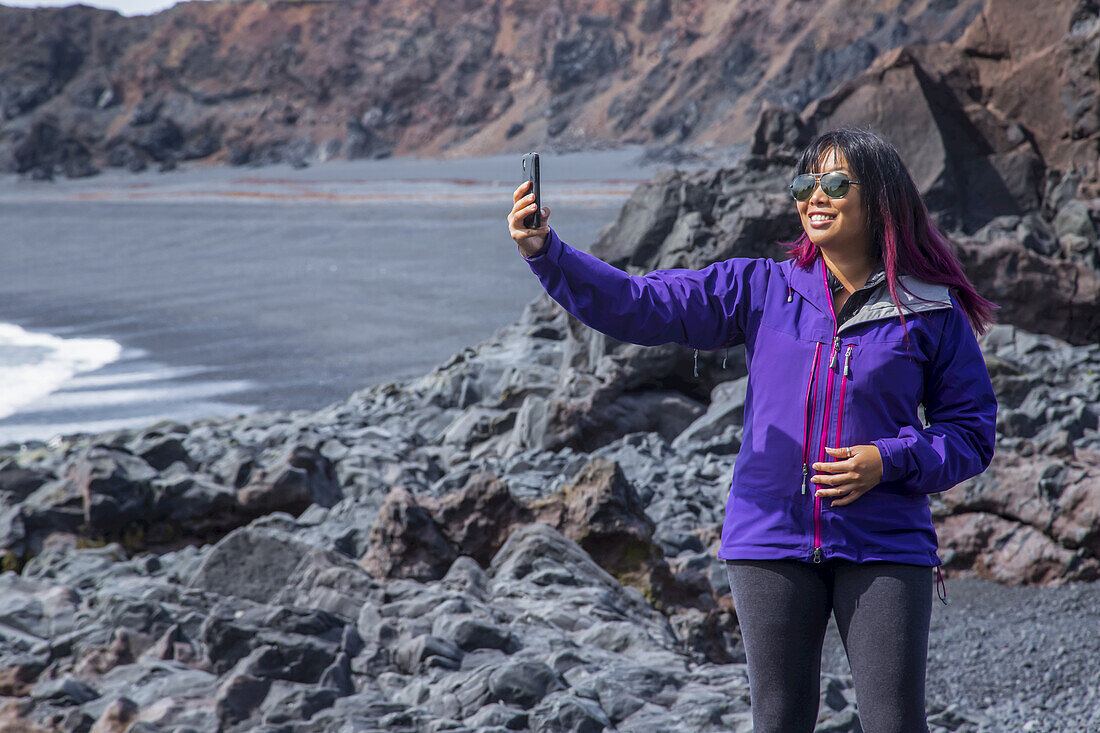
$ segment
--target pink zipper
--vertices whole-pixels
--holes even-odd
[[[802,494],[806,493],[808,488],[809,480],[810,434],[810,427],[813,405],[816,400],[816,378],[822,344],[818,342],[816,348],[810,376],[806,390],[806,402],[804,412],[804,438],[802,472]]]
[[[821,433],[822,438],[819,453],[819,462],[825,463],[826,457],[825,447],[828,431],[828,424],[833,387],[833,378],[834,372],[832,367],[835,362],[837,347],[835,337],[832,346],[828,371],[829,373],[827,385]],[[815,495],[814,500],[814,534],[815,538],[814,561],[821,562],[821,523],[820,519],[821,505],[821,498]]]
[[[838,417],[836,432],[835,446],[841,446],[841,437],[843,410],[845,402],[846,383],[850,373],[850,363],[853,345],[849,344],[846,348],[842,371],[842,379],[839,398]]]
[[[819,454],[819,462],[824,463],[826,458],[825,448],[828,432],[828,423],[830,414],[833,384],[834,367],[839,343],[839,339],[837,334],[838,326],[833,308],[831,293],[828,284],[826,264],[822,259],[822,275],[826,295],[828,299],[828,309],[834,324],[830,358],[828,366],[829,374],[827,385],[821,432],[821,440]],[[821,532],[821,498],[815,495],[814,500],[814,547],[813,562],[818,563],[822,562]]]
[[[839,396],[838,413],[835,437],[834,447],[840,447],[842,430],[843,409],[845,402],[845,396],[847,379],[850,375],[850,362],[853,345],[849,344],[845,350],[845,355],[841,371],[842,377]],[[820,504],[815,505],[817,521],[815,541],[820,547]],[[824,444],[822,450],[822,460],[824,460]],[[832,373],[830,370],[830,383],[831,385]]]

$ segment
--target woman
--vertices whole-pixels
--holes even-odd
[[[534,209],[524,183],[516,192],[508,222],[512,238],[549,295],[582,322],[618,340],[647,345],[670,343],[710,350],[745,342],[749,373],[743,436],[726,507],[719,556],[724,559],[746,652],[755,733],[813,731],[818,709],[821,648],[830,612],[834,614],[851,665],[862,726],[867,733],[925,731],[925,675],[934,567],[940,585],[938,545],[927,498],[985,470],[994,451],[996,399],[974,332],[988,328],[993,304],[978,295],[931,218],[898,152],[876,134],[843,128],[818,136],[801,155],[790,190],[804,230],[782,263],[763,258],[732,258],[698,270],[668,269],[634,277],[562,242],[546,222],[537,230],[523,228],[522,219]]]

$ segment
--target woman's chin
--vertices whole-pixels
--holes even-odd
[[[820,232],[808,233],[810,241],[818,248],[827,251],[842,250],[846,249],[841,243],[845,240],[841,237],[835,236],[832,232],[826,233]]]

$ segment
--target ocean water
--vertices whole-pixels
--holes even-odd
[[[0,394],[0,418],[7,417],[26,405],[35,403],[72,379],[77,374],[95,371],[118,359],[121,353],[121,345],[109,339],[79,338],[67,339],[47,333],[28,332],[16,325],[0,323],[0,383],[5,387]]]
[[[459,160],[396,159],[329,163],[298,171],[284,165],[259,168],[194,168],[163,174],[108,171],[91,179],[45,183],[0,177],[0,266],[5,275],[0,301],[0,443],[48,440],[59,434],[143,427],[162,419],[187,420],[268,410],[318,409],[372,384],[418,376],[519,318],[526,304],[543,291],[508,235],[505,218],[523,176],[518,155]],[[629,194],[664,166],[640,162],[640,148],[606,152],[543,156],[543,202],[551,208],[550,224],[568,243],[586,250],[604,226],[612,225]]]
[[[163,419],[189,420],[211,415],[248,414],[258,407],[216,399],[248,389],[251,382],[213,379],[193,381],[209,369],[196,366],[172,366],[150,360],[144,349],[126,348],[112,339],[73,337],[27,331],[15,324],[0,324],[0,421],[0,445],[30,441],[45,441],[56,435],[104,431],[151,424]]]

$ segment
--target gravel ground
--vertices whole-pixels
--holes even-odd
[[[978,578],[945,578],[948,605],[934,598],[930,632],[927,696],[931,708],[947,708],[946,712],[931,716],[930,722],[952,727],[950,709],[954,706],[979,725],[958,725],[957,731],[1100,732],[1100,595],[1100,583],[1074,583],[1059,587],[1009,587]],[[823,654],[822,671],[838,674],[851,674],[835,624],[831,620]],[[977,721],[974,710],[981,710],[983,718]]]

